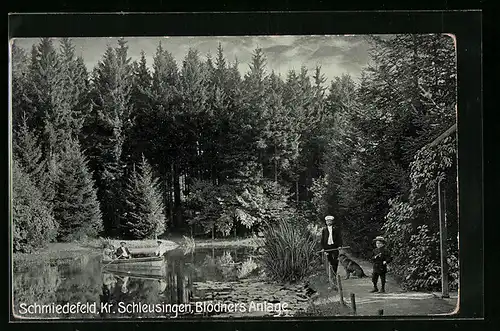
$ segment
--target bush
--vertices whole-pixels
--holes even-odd
[[[269,225],[264,229],[264,253],[262,257],[262,263],[267,275],[274,280],[282,282],[292,282],[299,281],[310,275],[318,267],[319,257],[315,252],[319,249],[319,241],[303,226],[292,225],[289,221],[283,220]]]
[[[13,242],[13,251],[28,253],[44,246],[55,239],[58,229],[58,225],[53,216],[47,203],[40,192],[31,180],[21,168],[15,160],[12,167],[12,185],[13,189],[12,202]]]
[[[409,256],[408,262],[405,273],[405,285],[411,290],[436,290],[440,288],[441,282],[441,275],[439,253],[439,239],[438,234],[430,233],[429,229],[424,225],[417,228],[417,233],[411,236],[409,244],[408,256]]]
[[[418,214],[418,210],[414,208],[408,203],[395,200],[390,200],[391,209],[386,218],[386,221],[383,228],[386,236],[393,260],[391,264],[391,269],[397,278],[401,281],[403,286],[410,290],[438,290],[441,286],[441,273],[439,243],[439,233],[431,231],[427,225],[418,226],[414,231],[411,223]],[[458,288],[459,275],[458,252],[451,239],[447,249],[448,253],[448,263],[449,267],[448,271],[450,291]]]

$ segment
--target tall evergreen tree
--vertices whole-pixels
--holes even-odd
[[[96,139],[96,145],[100,144],[92,152],[97,159],[100,189],[99,193],[103,206],[103,212],[106,232],[110,234],[116,234],[119,228],[119,221],[123,211],[122,181],[124,172],[125,164],[123,153],[124,142],[132,124],[130,117],[132,109],[131,99],[132,85],[132,67],[127,54],[128,50],[127,42],[121,37],[116,48],[108,47],[102,60],[94,71],[93,110],[98,131],[90,140],[91,146]]]
[[[281,80],[275,75],[271,74],[270,78],[268,95],[269,95],[268,104],[268,110],[266,114],[266,119],[267,123],[265,133],[265,140],[268,147],[265,157],[271,166],[271,178],[277,183],[280,171],[288,171],[291,165],[298,157],[299,140],[300,136],[296,122],[293,121],[283,104],[281,91],[283,87]]]
[[[158,180],[154,177],[152,169],[144,155],[138,172],[134,166],[128,181],[126,191],[126,214],[121,226],[123,233],[127,238],[140,239],[149,239],[156,238],[164,232],[166,228],[166,219],[164,215],[164,208],[162,195]]]
[[[42,38],[39,44],[34,47],[32,51],[32,58],[30,66],[29,80],[31,84],[29,89],[30,95],[31,105],[34,115],[34,121],[37,131],[43,132],[43,141],[44,153],[47,158],[54,153],[59,153],[63,142],[69,138],[73,131],[72,124],[75,123],[71,105],[72,91],[68,89],[68,77],[69,71],[65,69],[65,65],[53,44],[52,38]]]
[[[163,49],[161,43],[159,43],[153,61],[151,104],[155,121],[154,126],[155,137],[151,143],[152,145],[151,163],[160,165],[158,169],[162,177],[166,187],[165,194],[165,203],[168,207],[170,219],[174,228],[180,223],[181,211],[181,200],[179,176],[180,171],[185,158],[181,152],[183,147],[182,142],[185,137],[183,129],[175,123],[180,113],[180,74],[176,63],[171,53]]]
[[[131,94],[131,101],[133,109],[130,118],[133,124],[124,144],[124,149],[129,169],[131,164],[135,163],[140,161],[142,152],[150,155],[154,153],[153,147],[158,134],[157,129],[157,114],[152,110],[151,101],[152,96],[151,89],[152,79],[147,64],[144,52],[142,52],[139,62],[134,62],[133,67],[133,82]]]
[[[250,71],[246,73],[242,85],[243,89],[242,98],[242,110],[239,123],[241,150],[239,151],[247,150],[246,155],[247,159],[242,162],[258,162],[262,164],[264,161],[264,156],[265,152],[268,147],[265,138],[265,130],[268,123],[268,101],[267,88],[268,82],[265,65],[266,65],[266,58],[261,48],[255,48],[250,66]]]
[[[60,176],[56,184],[56,193],[54,201],[54,214],[60,225],[58,233],[58,238],[63,241],[67,241],[87,237],[94,237],[101,233],[103,229],[100,207],[97,197],[96,189],[90,172],[87,165],[87,161],[82,151],[79,143],[75,140],[68,140],[65,144],[61,159]]]

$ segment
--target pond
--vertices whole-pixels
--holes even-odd
[[[199,248],[189,251],[175,250],[167,253],[164,258],[165,262],[160,270],[115,270],[101,261],[100,256],[83,255],[54,260],[40,260],[14,263],[13,275],[14,313],[21,318],[62,318],[66,319],[125,318],[177,318],[211,316],[271,316],[285,313],[284,301],[300,310],[306,299],[297,289],[265,281],[254,250],[250,248]]]

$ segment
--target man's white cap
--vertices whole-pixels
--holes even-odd
[[[330,215],[329,215],[325,217],[325,221],[332,220],[334,220],[334,217]]]

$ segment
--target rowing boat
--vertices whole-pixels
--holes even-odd
[[[106,267],[113,268],[117,267],[122,268],[143,268],[152,269],[161,268],[165,266],[165,261],[163,257],[142,257],[138,258],[125,259],[107,260],[102,260]]]
[[[161,269],[145,270],[112,270],[112,269],[104,271],[116,277],[127,277],[135,279],[148,280],[156,280],[154,281],[164,280],[166,275]]]

